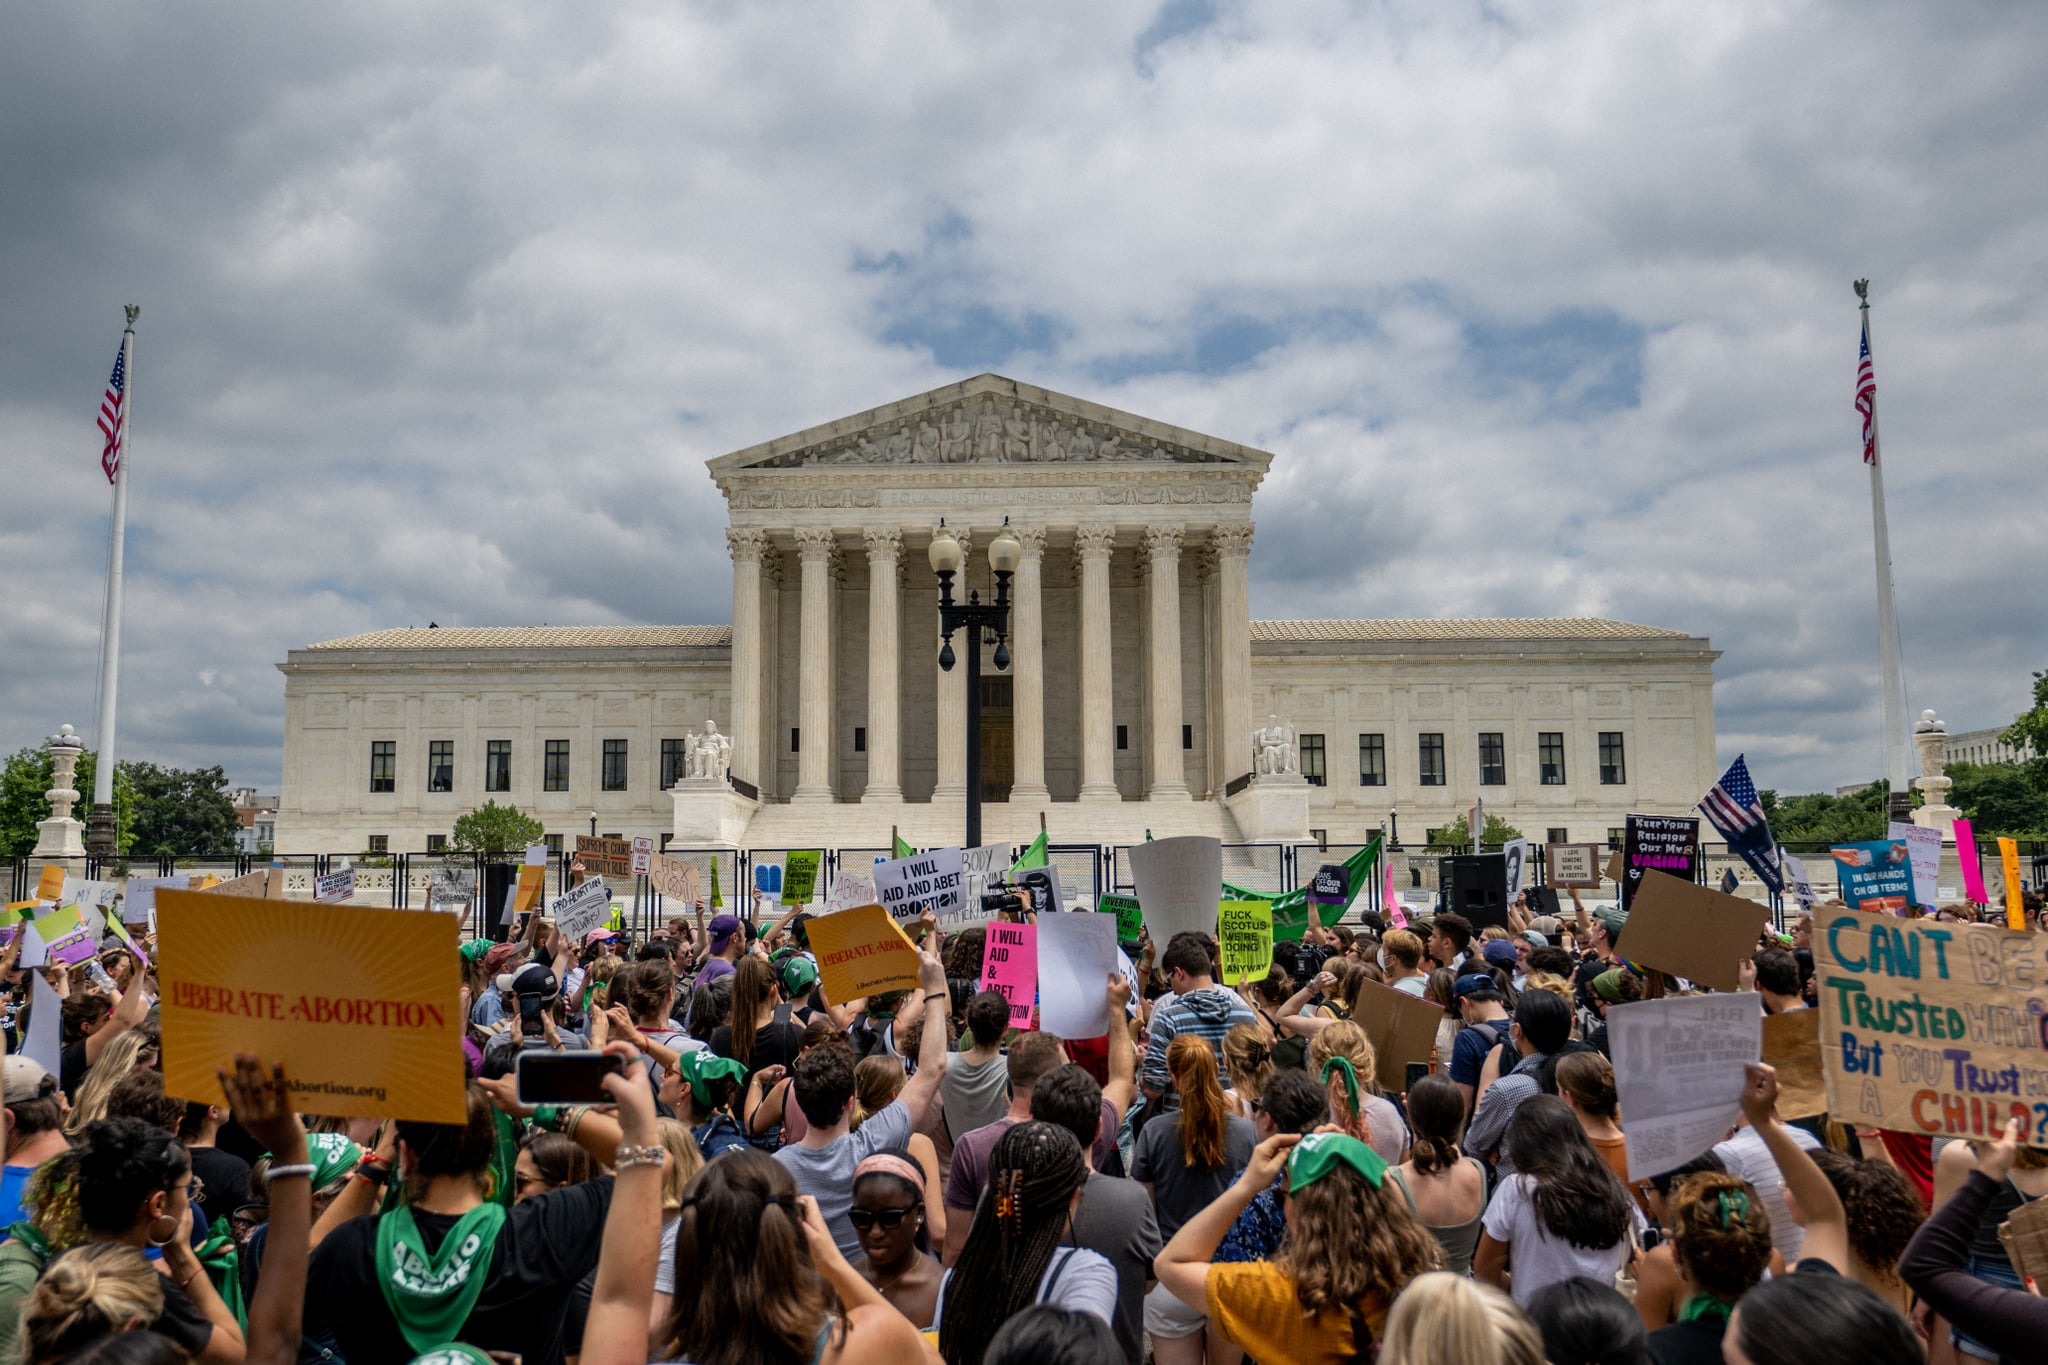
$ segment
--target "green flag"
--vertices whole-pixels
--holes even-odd
[[[1034,840],[1013,863],[1010,868],[1010,873],[1014,874],[1028,869],[1046,867],[1048,860],[1048,832],[1042,829]]]
[[[710,904],[715,908],[723,908],[724,902],[720,886],[719,860],[714,852],[710,860],[710,877],[711,881]]]
[[[892,858],[901,859],[914,856],[916,850],[906,841],[892,831],[893,847]]]
[[[1272,902],[1274,915],[1274,937],[1276,941],[1299,941],[1304,935],[1308,922],[1307,887],[1301,888],[1276,896],[1224,883],[1221,891],[1225,900],[1259,900]],[[1350,897],[1343,906],[1329,905],[1319,907],[1319,920],[1323,927],[1331,927],[1338,923],[1364,888],[1368,874],[1377,866],[1380,856],[1380,837],[1376,834],[1371,841],[1344,861],[1350,883]]]

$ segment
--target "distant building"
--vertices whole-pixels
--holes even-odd
[[[256,788],[238,788],[233,790],[232,797],[238,822],[237,851],[247,854],[267,853],[274,848],[276,815],[282,799],[277,794],[260,794]]]
[[[1966,762],[1976,764],[2021,763],[2029,761],[2036,756],[2031,746],[2013,746],[2002,738],[2006,726],[1949,734],[1944,747],[1944,762],[1949,763]]]

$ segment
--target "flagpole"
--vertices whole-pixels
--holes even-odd
[[[1876,395],[1871,393],[1871,457],[1869,461],[1883,682],[1883,717],[1887,771],[1890,787],[1890,802],[1894,818],[1909,818],[1910,800],[1904,693],[1889,547]],[[1870,343],[1870,307],[1867,295],[1869,280],[1855,281],[1865,345]]]
[[[99,713],[96,734],[96,754],[93,804],[89,816],[87,842],[90,855],[105,861],[117,853],[116,821],[112,803],[115,768],[115,734],[122,611],[122,583],[129,466],[132,458],[132,413],[134,398],[134,326],[140,307],[128,304],[125,308],[127,322],[122,339],[123,390],[119,420],[121,437],[114,480],[114,496],[99,672]]]

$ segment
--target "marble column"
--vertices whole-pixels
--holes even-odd
[[[1112,689],[1109,569],[1116,528],[1100,524],[1077,527],[1075,552],[1079,573],[1080,614],[1078,644],[1080,675],[1082,758],[1080,799],[1120,800],[1114,774],[1114,730]]]
[[[1144,539],[1150,562],[1149,589],[1148,671],[1150,702],[1147,797],[1153,800],[1180,800],[1189,798],[1182,741],[1183,706],[1180,603],[1180,563],[1183,528],[1177,525],[1155,525],[1145,528]]]
[[[867,780],[863,800],[874,802],[900,801],[902,797],[899,769],[900,661],[898,569],[903,536],[897,528],[865,530],[864,534],[869,566]]]
[[[1043,643],[1042,574],[1045,531],[1040,527],[1012,527],[1012,533],[1022,546],[1022,555],[1012,583],[1011,648],[1014,661],[1013,722],[1014,771],[1010,802],[1020,804],[1044,803],[1050,800],[1045,781],[1044,647]]]
[[[961,803],[965,801],[967,756],[966,745],[967,710],[964,650],[980,647],[972,632],[954,632],[953,645],[957,657],[954,668],[949,672],[939,668],[936,659],[942,645],[937,629],[936,593],[933,594],[932,647],[937,685],[935,714],[937,762],[933,804]],[[973,544],[971,531],[948,527],[962,548],[962,567],[955,577],[955,601],[965,601],[973,567]]]
[[[1251,771],[1251,735],[1255,725],[1252,708],[1251,657],[1249,622],[1248,559],[1255,530],[1250,523],[1216,526],[1209,535],[1215,554],[1219,667],[1217,671],[1220,694],[1209,703],[1220,711],[1221,765],[1215,785],[1219,791],[1225,783]]]
[[[801,598],[799,628],[799,726],[798,783],[791,800],[798,802],[828,802],[832,800],[832,695],[833,639],[831,625],[832,560],[835,550],[835,533],[829,529],[803,528],[794,533],[801,565]]]
[[[732,776],[762,787],[764,768],[762,756],[762,563],[769,539],[763,530],[727,528],[726,535],[733,564],[733,591],[731,659],[732,749],[729,765]]]

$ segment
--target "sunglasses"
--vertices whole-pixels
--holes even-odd
[[[906,1217],[918,1209],[916,1205],[881,1210],[853,1209],[848,1214],[849,1221],[854,1228],[864,1232],[878,1223],[884,1231],[893,1231],[900,1227]]]

